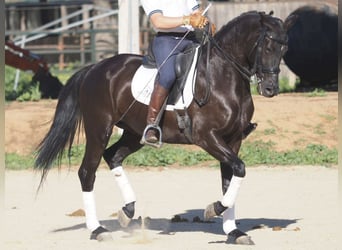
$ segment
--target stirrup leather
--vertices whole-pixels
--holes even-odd
[[[140,144],[143,144],[151,146],[158,148],[160,148],[162,145],[162,132],[160,127],[156,124],[151,124],[147,125],[143,132],[142,139],[141,137]],[[149,129],[154,129],[158,131],[159,135],[159,141],[158,141],[154,143],[148,142],[146,139],[146,134]]]

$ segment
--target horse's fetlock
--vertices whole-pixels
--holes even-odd
[[[214,203],[214,209],[217,216],[221,215],[228,207],[223,206],[221,202],[219,201],[218,201]]]
[[[126,215],[126,216],[130,218],[130,219],[133,218],[135,211],[135,202],[131,202],[131,203],[126,204],[122,209]]]

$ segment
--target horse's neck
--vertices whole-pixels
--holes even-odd
[[[249,63],[249,59],[250,53],[254,46],[258,36],[257,32],[260,27],[257,21],[245,20],[240,22],[237,20],[234,25],[232,25],[226,29],[226,30],[217,42],[222,48],[225,52],[227,54],[234,58],[238,63],[247,68],[251,66]]]

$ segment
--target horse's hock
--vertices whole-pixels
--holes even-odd
[[[316,4],[303,6],[290,13],[297,15],[298,19],[288,32],[288,51],[284,56],[284,60],[287,66],[301,79],[301,83],[308,83],[312,86],[325,85],[332,82],[337,82],[338,49],[337,47],[338,19],[337,6],[333,4],[319,3]]]

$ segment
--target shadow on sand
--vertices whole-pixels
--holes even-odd
[[[208,222],[202,221],[204,209],[194,209],[192,210],[188,210],[184,213],[177,214],[177,218],[180,218],[179,222],[174,222],[174,219],[156,218],[146,217],[142,223],[141,217],[132,220],[127,228],[122,228],[117,219],[103,220],[99,222],[111,232],[122,231],[132,233],[136,230],[139,230],[143,227],[149,230],[159,231],[159,234],[167,234],[172,235],[178,232],[204,232],[213,234],[224,235],[222,228],[222,218],[215,218]],[[299,219],[285,219],[263,218],[244,218],[236,221],[239,229],[246,232],[260,228],[272,228],[276,227],[285,228],[292,224],[296,223]],[[72,231],[86,228],[85,223],[81,223],[70,227],[60,228],[52,231],[56,232]]]

